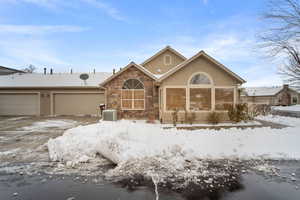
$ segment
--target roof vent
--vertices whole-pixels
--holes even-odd
[[[89,75],[85,73],[81,74],[80,74],[79,78],[84,81],[84,85],[86,85],[86,81],[89,77]]]

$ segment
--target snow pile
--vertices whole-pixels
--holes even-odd
[[[246,163],[249,168],[253,159],[257,160],[270,159],[300,159],[299,135],[300,119],[296,119],[289,122],[296,127],[289,127],[282,129],[272,129],[268,127],[240,129],[235,128],[215,130],[209,129],[203,129],[191,131],[186,130],[170,129],[164,129],[158,124],[149,124],[123,120],[115,122],[106,122],[102,121],[96,124],[81,126],[67,130],[64,135],[55,139],[50,139],[47,143],[51,160],[65,162],[69,165],[75,165],[81,162],[87,162],[92,161],[99,154],[116,164],[118,166],[106,173],[106,177],[130,187],[136,185],[146,185],[152,183],[153,179],[160,187],[170,187],[175,191],[185,191],[190,188],[198,190],[213,190],[219,188],[224,189],[238,183],[239,176],[243,168],[242,163]],[[273,121],[287,121],[282,117],[275,117],[269,116],[263,118]]]
[[[300,105],[293,105],[291,106],[273,106],[272,109],[276,110],[285,111],[300,112]]]
[[[48,143],[49,154],[51,160],[67,162],[67,161],[78,162],[83,156],[92,158],[99,154],[117,164],[133,159],[139,159],[144,157],[165,156],[176,153],[184,155],[185,159],[221,159],[225,158],[252,159],[262,158],[271,159],[300,159],[300,148],[298,148],[298,142],[300,138],[299,130],[300,120],[295,118],[296,123],[292,123],[297,127],[290,127],[282,129],[272,129],[268,127],[251,129],[239,129],[235,128],[216,130],[205,129],[192,131],[172,129],[163,129],[158,125],[146,124],[123,120],[116,122],[102,122],[86,126],[80,126],[66,131],[64,135],[55,139],[50,139]],[[273,121],[278,118],[274,117]]]
[[[45,129],[58,128],[58,127],[61,128],[65,129],[73,127],[77,122],[73,120],[47,120],[39,122],[35,122],[30,126],[22,127],[21,130],[30,131],[40,131]]]

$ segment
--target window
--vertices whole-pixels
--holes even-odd
[[[172,63],[172,59],[170,55],[165,55],[164,58],[164,64],[167,65],[171,65]]]
[[[206,74],[202,72],[192,76],[192,77],[189,81],[189,110],[192,111],[207,111],[211,110],[212,106],[212,96],[211,98],[212,92],[212,82],[208,75],[206,75]]]
[[[190,110],[193,111],[198,111],[207,110],[205,111],[211,110],[211,88],[190,88]]]
[[[207,85],[212,84],[211,81],[205,74],[200,73],[195,75],[194,75],[190,81],[190,84],[193,85],[198,85],[203,84]]]
[[[292,104],[298,104],[298,97],[297,96],[293,96],[292,100]]]
[[[185,110],[186,106],[186,89],[184,88],[167,88],[166,91],[166,109],[169,111],[173,111],[174,109]]]
[[[215,91],[215,109],[218,110],[226,110],[225,106],[229,104],[233,105],[234,101],[234,89],[232,88],[216,88]]]
[[[124,82],[121,92],[121,105],[123,110],[144,110],[145,104],[145,92],[143,84],[138,80],[136,79],[128,79],[128,80]]]

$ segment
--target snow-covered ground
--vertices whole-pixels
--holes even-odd
[[[72,120],[56,120],[58,119],[53,120],[49,119],[44,121],[34,122],[32,125],[20,128],[20,130],[29,131],[42,131],[46,129],[57,128],[65,129],[73,127],[76,123],[76,121]]]
[[[285,111],[289,111],[300,112],[300,105],[294,105],[290,106],[273,106],[272,109],[276,110]]]
[[[285,125],[293,127],[298,127],[299,132],[300,134],[300,118],[290,117],[274,115],[270,115],[264,116],[261,115],[261,116],[256,117],[256,119],[262,120],[274,123]],[[283,129],[284,132],[287,129]]]
[[[258,118],[265,120],[294,126],[281,129],[273,129],[268,127],[258,128],[239,129],[235,128],[216,130],[207,129],[190,131],[173,129],[164,129],[158,124],[136,123],[132,121],[123,120],[115,122],[106,122],[102,121],[96,124],[85,126],[80,126],[66,131],[63,136],[49,140],[48,145],[49,153],[51,160],[65,162],[69,161],[77,163],[86,161],[94,158],[98,154],[102,155],[113,162],[117,164],[134,159],[140,159],[146,157],[173,157],[175,165],[181,165],[179,160],[190,159],[219,159],[228,158],[232,159],[236,158],[245,160],[250,159],[258,159],[262,158],[271,159],[300,159],[300,150],[299,146],[300,136],[300,119],[276,116],[266,116]]]

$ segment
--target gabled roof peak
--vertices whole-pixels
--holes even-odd
[[[230,70],[222,64],[209,55],[203,50],[200,51],[190,58],[181,63],[170,70],[157,80],[160,82],[162,81],[179,70],[180,69],[188,64],[197,58],[201,56],[203,56],[210,60],[210,61],[214,63],[222,69],[229,74],[234,77],[242,83],[245,83],[246,81]]]
[[[148,63],[163,53],[168,50],[175,54],[176,55],[184,60],[186,60],[186,57],[185,57],[180,53],[174,49],[169,45],[166,46],[166,47],[162,49],[146,60],[143,63],[139,64],[143,66]]]

